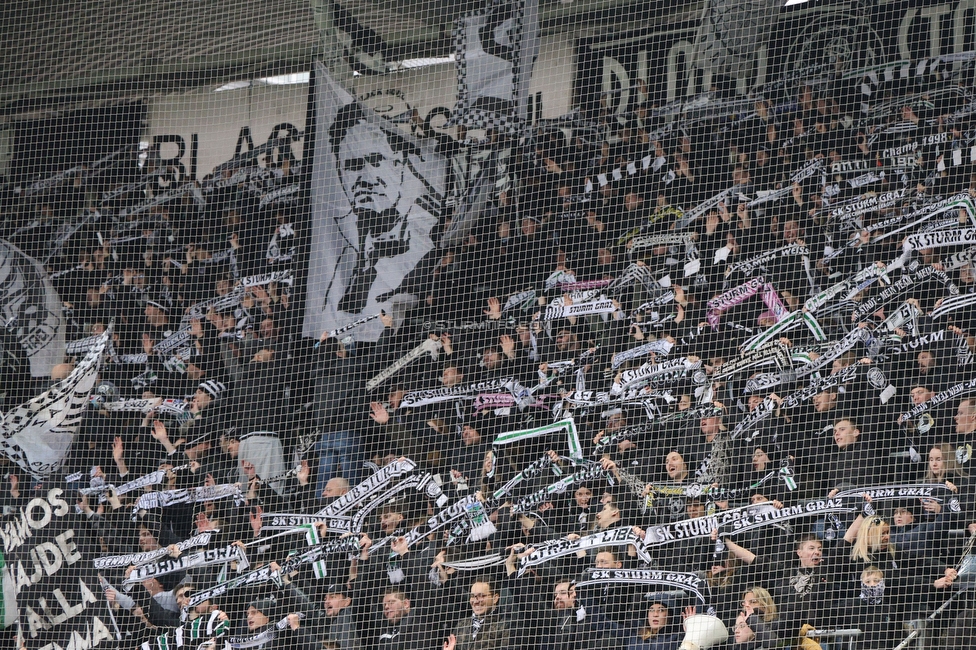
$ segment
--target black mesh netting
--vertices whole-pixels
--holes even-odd
[[[600,0],[153,2],[16,2],[0,9],[0,468],[1,650],[159,649],[446,650],[969,649],[976,634],[976,483],[976,372],[973,316],[976,309],[976,2],[924,0],[639,2]]]

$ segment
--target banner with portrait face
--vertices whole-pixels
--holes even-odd
[[[415,301],[417,290],[435,264],[438,254],[430,235],[440,216],[447,162],[443,156],[433,153],[434,142],[417,140],[357,101],[333,79],[320,62],[315,65],[315,143],[312,157],[311,203],[312,225],[304,335],[317,338],[324,330],[333,330],[398,303]],[[359,341],[376,341],[384,328],[379,320],[366,323],[350,333]]]
[[[10,243],[0,239],[0,328],[5,325],[10,336],[3,337],[3,341],[16,342],[26,355],[30,363],[31,377],[50,377],[52,368],[62,360],[65,343],[62,322],[61,302],[43,267]]]

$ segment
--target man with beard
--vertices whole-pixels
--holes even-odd
[[[324,603],[325,625],[322,631],[322,638],[327,645],[338,650],[360,650],[362,646],[357,628],[350,591],[344,584],[336,584],[327,588]]]
[[[540,650],[584,650],[597,647],[612,649],[620,647],[622,635],[619,626],[606,618],[597,606],[586,608],[581,607],[576,600],[575,582],[561,581],[554,587],[553,610],[548,621],[547,632],[540,646]]]
[[[380,625],[374,646],[379,650],[406,650],[422,647],[421,640],[422,634],[415,615],[411,614],[411,601],[403,590],[393,587],[386,590],[382,600],[382,615],[386,625]]]

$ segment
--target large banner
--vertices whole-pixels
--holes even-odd
[[[62,328],[63,323],[60,299],[42,266],[10,243],[0,239],[0,327],[12,332],[14,338],[30,360],[31,376],[48,378],[54,366],[62,360],[65,343]]]
[[[742,49],[743,38],[757,26],[750,12],[762,13],[761,2],[732,3],[721,0],[710,0],[708,11],[701,17],[676,14],[677,20],[650,29],[584,38],[577,41],[575,99],[580,106],[595,109],[603,96],[614,113],[628,112],[645,100],[661,105],[710,90],[713,72],[737,77],[739,92],[785,78],[816,79],[835,69],[835,63],[845,72],[888,61],[921,59],[976,49],[976,37],[969,28],[976,14],[976,3],[972,0],[866,0],[862,2],[831,0],[783,7],[762,24],[763,37]],[[749,64],[740,70],[729,65],[748,54]],[[637,80],[647,81],[649,97],[638,93]],[[703,25],[701,18],[713,20]]]
[[[73,499],[59,487],[39,492],[0,526],[0,540],[19,608],[19,625],[27,650],[65,648],[115,648],[121,635],[103,594],[97,571],[93,568],[91,552],[99,547],[83,533],[87,527],[83,517],[74,514]]]
[[[304,335],[317,338],[323,331],[336,329],[364,316],[390,309],[391,302],[413,301],[419,282],[428,275],[438,255],[430,233],[439,220],[447,163],[444,157],[433,152],[434,142],[417,140],[357,101],[331,77],[320,62],[315,67],[316,134],[312,176],[312,231]],[[382,332],[382,323],[375,319],[352,332],[357,340],[375,341]]]

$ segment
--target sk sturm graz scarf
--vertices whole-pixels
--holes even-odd
[[[790,314],[761,333],[751,338],[742,345],[742,350],[755,350],[781,337],[788,332],[805,324],[816,341],[826,341],[826,335],[820,325],[812,313],[805,311],[797,311]]]
[[[836,496],[831,499],[814,500],[780,508],[773,507],[747,514],[730,520],[720,525],[718,530],[721,536],[732,535],[799,518],[810,517],[818,517],[826,515],[858,512],[861,508],[861,497],[844,497]]]
[[[679,358],[659,363],[647,363],[634,370],[627,370],[620,373],[619,382],[615,382],[611,388],[610,395],[615,396],[620,395],[627,389],[638,384],[659,381],[665,378],[669,378],[675,375],[685,376],[689,373],[694,373],[702,368],[702,360],[692,361],[685,357]]]
[[[646,586],[654,585],[674,588],[689,592],[697,597],[700,602],[705,603],[708,592],[708,583],[693,573],[686,573],[666,571],[651,569],[605,569],[589,568],[584,571],[582,579],[576,582],[575,587],[579,589],[591,586],[600,586],[610,584]]]
[[[810,252],[808,248],[797,244],[793,244],[776,249],[733,264],[726,270],[726,277],[739,273],[748,276],[765,265],[778,259],[787,257],[798,256],[808,259]]]
[[[326,516],[337,516],[342,515],[368,500],[372,500],[376,494],[383,490],[390,481],[405,475],[414,470],[418,466],[411,459],[403,458],[394,461],[384,466],[376,472],[358,484],[345,494],[339,497],[315,514]]]
[[[624,440],[632,440],[637,439],[644,435],[655,433],[663,426],[677,422],[695,420],[721,414],[721,409],[710,405],[704,405],[690,408],[682,411],[678,411],[653,420],[651,422],[622,428],[616,431],[612,435],[602,437],[594,448],[593,455],[597,457],[601,456],[606,450]]]
[[[553,494],[562,494],[572,487],[576,485],[602,479],[607,480],[610,486],[614,485],[613,475],[605,471],[598,462],[587,468],[563,477],[554,483],[520,499],[512,505],[511,510],[513,514],[532,511],[539,505],[551,499]]]

